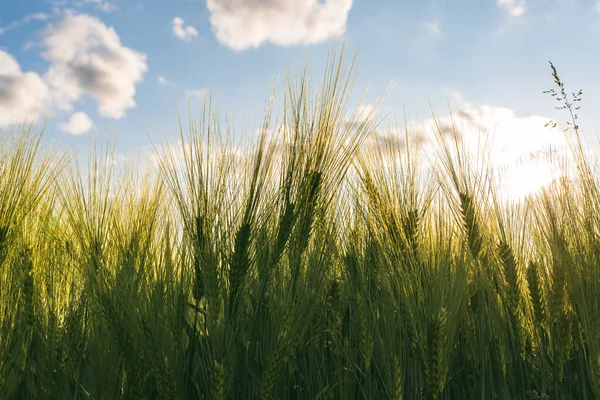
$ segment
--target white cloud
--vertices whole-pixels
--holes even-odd
[[[92,4],[98,9],[105,12],[110,12],[117,11],[118,7],[113,3],[109,1],[105,0],[83,0],[78,3],[78,5]]]
[[[114,118],[121,118],[127,109],[135,107],[135,85],[142,80],[147,67],[146,56],[123,46],[115,30],[104,25],[100,20],[85,14],[79,15],[69,12],[58,23],[47,25],[40,46],[45,48],[42,56],[51,63],[43,77],[33,72],[22,72],[19,64],[11,55],[4,51],[0,51],[0,125],[30,117],[35,117],[55,109],[71,110],[74,102],[87,94],[98,101],[98,111],[101,115]],[[45,20],[45,16],[41,14],[31,14],[27,20]],[[24,45],[24,49],[30,49],[34,42],[29,42]],[[83,121],[80,114],[79,121]]]
[[[505,10],[510,16],[514,17],[518,17],[522,16],[525,12],[526,8],[525,7],[525,0],[497,0],[497,5]]]
[[[5,52],[0,51],[0,74],[7,76],[15,76],[21,74],[20,66],[16,60],[12,56]]]
[[[593,10],[598,13],[600,13],[600,0],[598,0],[593,6]]]
[[[348,14],[352,6],[353,0],[267,0],[263,1],[249,0],[207,0],[207,6],[211,15],[210,20],[217,40],[235,50],[243,50],[257,47],[264,43],[269,42],[278,45],[312,44],[321,42],[345,33]]]
[[[64,17],[58,24],[48,26],[43,42],[47,50],[41,54],[52,63],[45,77],[52,88],[56,104],[59,108],[70,110],[74,101],[79,100],[84,93],[96,98],[99,106],[98,111],[102,116],[121,118],[127,109],[133,108],[136,104],[134,99],[137,83],[143,80],[143,76],[147,69],[146,56],[122,45],[119,37],[114,29],[108,27],[98,19],[85,14],[77,15],[70,14]]]
[[[544,126],[549,118],[533,115],[520,117],[512,110],[508,108],[484,106],[470,107],[462,110],[461,114],[462,120],[467,121],[465,132],[469,132],[465,138],[473,152],[475,152],[476,138],[481,138],[483,132],[489,132],[491,137],[489,162],[501,176],[505,186],[506,193],[512,197],[520,198],[545,186],[551,184],[553,180],[558,178],[564,173],[554,161],[569,156],[568,144],[565,137],[560,128],[550,128]]]
[[[442,31],[441,30],[441,23],[438,21],[428,21],[430,22],[425,22],[423,25],[428,31],[435,35],[441,35]]]
[[[172,21],[172,29],[175,36],[180,39],[185,41],[189,41],[193,38],[198,36],[197,30],[193,27],[189,25],[186,26],[184,20],[179,17],[175,17]]]
[[[152,148],[148,148],[145,154],[142,158],[144,166],[158,170],[164,167],[171,171],[186,174],[186,158],[189,162],[194,147],[188,142],[176,141],[164,143]],[[202,158],[206,157],[205,161],[209,163],[216,163],[225,162],[232,166],[239,166],[249,161],[247,148],[234,147],[213,141],[208,153],[207,142],[202,139]],[[226,168],[232,179],[241,168]]]
[[[166,167],[165,163],[174,170],[182,170],[185,165],[185,155],[191,151],[190,145],[179,141],[159,145],[155,148],[147,148],[146,157],[149,167],[159,170],[161,166]]]
[[[157,80],[162,86],[166,86],[175,87],[176,85],[176,84],[172,82],[165,77],[161,75],[160,74],[157,78]]]
[[[28,118],[36,118],[45,110],[50,106],[51,100],[50,92],[48,87],[42,78],[36,72],[22,72],[19,63],[9,54],[0,49],[0,126],[2,126]]]
[[[494,158],[496,162],[506,164],[527,162],[532,159],[547,157],[549,152],[553,149],[566,147],[566,142],[562,131],[558,128],[548,128],[544,126],[549,118],[534,115],[521,117],[517,116],[514,110],[502,107],[493,107],[486,105],[476,107],[470,106],[462,109],[459,113],[462,120],[466,122],[466,127],[472,129],[472,133],[486,130],[493,134]]]
[[[87,133],[91,129],[93,125],[93,121],[88,117],[86,113],[82,112],[73,113],[67,122],[63,122],[58,124],[58,128],[67,133],[74,135],[81,135]]]
[[[518,116],[513,109],[483,105],[477,106],[461,101],[458,107],[460,111],[453,113],[454,127],[450,115],[438,117],[437,122],[431,118],[420,124],[408,124],[408,139],[424,159],[435,160],[439,159],[437,139],[439,130],[451,142],[451,132],[455,132],[469,154],[475,159],[479,155],[479,162],[489,167],[499,175],[506,195],[514,199],[519,199],[548,185],[561,176],[563,172],[555,161],[569,155],[568,145],[564,135],[560,128],[552,128],[544,126],[549,119],[541,116]],[[370,136],[363,149],[368,153],[377,148],[388,150],[390,145],[403,150],[406,146],[406,132],[402,130],[383,129]]]
[[[363,103],[359,105],[354,109],[352,113],[346,120],[346,122],[354,124],[359,124],[364,122],[368,119],[372,119],[374,115],[377,115],[378,111],[372,104]]]

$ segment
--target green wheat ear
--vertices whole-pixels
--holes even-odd
[[[197,304],[201,300],[204,295],[204,289],[205,291],[202,269],[202,262],[203,264],[202,256],[204,249],[205,238],[204,235],[203,216],[196,216],[194,250],[194,264],[193,262],[194,271],[193,296]]]
[[[359,351],[364,364],[365,370],[370,370],[373,352],[373,344],[372,339],[369,333],[366,310],[367,304],[360,296],[357,300],[356,309],[356,313],[359,332]]]
[[[529,289],[531,293],[533,308],[534,306],[534,313],[536,324],[541,325],[547,323],[547,309],[545,291],[539,273],[537,264],[531,261],[527,270],[527,277]]]
[[[213,378],[214,385],[213,390],[213,399],[218,400],[225,400],[225,369],[223,365],[215,360]]]
[[[471,195],[465,192],[459,192],[460,208],[463,221],[463,226],[467,237],[467,241],[471,254],[475,260],[479,260],[483,253],[483,242],[480,230],[480,226],[476,214],[475,206]]]
[[[394,381],[394,385],[393,400],[400,400],[404,398],[403,372],[402,365],[398,356],[394,356],[394,362],[393,367],[394,365],[393,373]]]
[[[427,390],[432,399],[437,399],[443,390],[446,380],[446,373],[444,365],[443,356],[444,349],[447,345],[447,333],[448,313],[444,306],[436,315],[434,315],[428,326],[428,339],[426,376],[427,380],[426,384]]]
[[[235,244],[229,276],[229,314],[231,318],[237,318],[236,311],[239,306],[239,297],[242,286],[250,265],[249,255],[249,251],[251,232],[251,224],[248,222],[244,222],[238,230],[235,237]]]

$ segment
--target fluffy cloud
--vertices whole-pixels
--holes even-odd
[[[0,126],[58,109],[72,110],[74,102],[81,99],[82,95],[89,95],[98,102],[98,111],[101,115],[114,118],[121,118],[127,109],[134,107],[135,85],[142,80],[147,67],[146,56],[123,46],[117,33],[97,19],[88,15],[76,15],[71,12],[66,14],[58,23],[49,25],[44,32],[44,37],[40,45],[45,49],[42,55],[51,64],[43,77],[34,72],[22,72],[19,64],[10,54],[0,50]],[[80,113],[76,113],[74,123],[79,122],[79,127],[85,126],[85,121]],[[46,18],[43,14],[31,14],[27,20],[42,20]]]
[[[517,116],[513,109],[483,105],[477,106],[463,102],[453,118],[449,115],[426,120],[422,123],[409,125],[408,133],[401,129],[389,129],[379,130],[369,137],[362,150],[368,153],[380,149],[386,156],[394,157],[398,154],[395,150],[388,154],[391,149],[405,149],[407,145],[407,135],[413,149],[418,150],[423,159],[438,160],[440,146],[437,142],[438,131],[451,143],[455,134],[466,150],[475,159],[479,154],[479,161],[489,167],[500,176],[505,194],[513,198],[521,198],[549,184],[561,176],[563,172],[555,161],[569,156],[568,144],[562,131],[558,128],[544,127],[549,118],[538,116]]]
[[[496,163],[501,164],[523,163],[538,159],[545,159],[550,157],[550,153],[566,148],[566,142],[562,131],[558,128],[552,128],[544,127],[549,118],[538,116],[517,116],[512,109],[500,107],[492,107],[485,104],[477,107],[469,106],[464,108],[459,112],[460,120],[465,123],[465,130],[472,136],[484,134],[493,137],[494,159]]]
[[[19,63],[9,54],[0,49],[0,126],[6,125],[13,122],[27,118],[37,117],[50,106],[51,98],[49,88],[41,77],[37,74],[33,72],[22,72]]]
[[[311,44],[320,42],[345,33],[348,14],[352,6],[352,0],[207,0],[207,7],[211,14],[210,20],[218,41],[237,51],[259,46],[267,41],[277,45]]]
[[[122,45],[119,37],[114,29],[108,27],[99,20],[88,15],[68,15],[55,25],[49,25],[44,42],[46,49],[42,56],[52,63],[45,77],[52,89],[58,106],[63,109],[70,110],[73,102],[79,99],[85,93],[95,98],[99,106],[98,110],[101,115],[114,118],[121,118],[127,109],[135,107],[135,84],[141,81],[147,69],[146,56]]]
[[[518,17],[522,16],[525,12],[525,0],[497,0],[497,5],[505,10],[510,16],[514,17]]]
[[[471,151],[475,153],[478,142],[482,139],[490,138],[489,151],[489,162],[499,174],[504,185],[505,192],[510,196],[519,198],[550,184],[564,173],[556,162],[563,158],[568,158],[570,154],[566,138],[559,126],[555,128],[544,127],[549,118],[538,116],[517,116],[514,110],[500,107],[482,106],[476,107],[470,106],[462,110],[460,114],[460,120],[465,122],[465,140],[468,144]]]
[[[83,112],[78,112],[71,115],[71,116],[67,122],[63,122],[58,124],[58,128],[67,133],[74,135],[81,135],[87,133],[91,129],[93,125],[93,121]]]
[[[189,25],[186,26],[184,20],[179,17],[175,17],[172,21],[172,27],[174,35],[178,38],[185,41],[189,41],[193,38],[198,36],[197,30],[193,27]]]

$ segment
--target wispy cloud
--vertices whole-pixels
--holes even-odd
[[[36,42],[32,40],[28,40],[30,41],[25,42],[22,47],[24,51],[28,51],[29,50],[36,46]]]
[[[188,97],[203,97],[206,93],[206,89],[186,89],[185,91],[185,95]]]
[[[520,17],[525,13],[526,9],[526,0],[497,0],[496,2],[498,6],[506,11],[510,16],[515,17]]]
[[[428,21],[423,24],[424,28],[428,30],[431,33],[437,36],[441,35],[442,33],[441,23],[438,21]]]
[[[35,13],[29,14],[25,16],[20,19],[13,21],[7,25],[0,28],[0,36],[8,31],[15,29],[35,21],[46,21],[50,19],[52,15],[45,13],[40,13]]]
[[[45,2],[53,7],[62,7],[66,5],[68,1],[64,0],[44,0]]]
[[[353,0],[273,0],[267,1],[245,0],[207,0],[207,6],[210,13],[210,18],[217,40],[235,50],[243,50],[256,47],[267,42],[283,46],[301,44],[315,44],[345,33],[348,14],[352,6]]]
[[[93,121],[88,117],[86,113],[82,112],[76,112],[70,116],[69,120],[58,124],[58,128],[64,132],[74,135],[82,135],[86,133],[91,129],[93,125]]]
[[[118,10],[118,6],[112,2],[107,0],[82,0],[77,3],[78,6],[89,4],[93,5],[98,9],[105,12],[111,12],[116,11]]]
[[[378,111],[374,105],[366,103],[358,105],[351,115],[348,117],[346,122],[350,123],[359,124],[364,122],[369,119],[371,119],[373,115],[377,114]]]
[[[176,86],[176,84],[172,82],[165,77],[161,75],[160,74],[157,78],[157,81],[163,86],[177,87]]]
[[[185,21],[180,17],[175,17],[172,21],[172,29],[175,36],[180,39],[185,41],[189,41],[193,38],[198,36],[198,33],[195,27],[189,25],[185,25]]]

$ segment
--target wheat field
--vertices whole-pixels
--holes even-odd
[[[201,115],[190,114],[189,123],[181,123],[181,147],[158,154],[156,168],[140,172],[132,163],[123,168],[105,162],[113,148],[98,141],[86,163],[69,151],[45,148],[43,126],[32,123],[15,124],[1,132],[0,161],[0,399],[591,399],[600,398],[600,203],[598,174],[580,142],[574,118],[570,130],[573,174],[517,203],[505,201],[495,173],[474,161],[462,146],[458,129],[449,134],[438,128],[434,156],[424,161],[409,134],[374,148],[364,145],[380,122],[375,112],[347,123],[348,104],[355,66],[342,52],[332,57],[322,82],[313,90],[306,74],[286,82],[279,115],[273,102],[267,104],[263,127],[250,144],[236,147],[229,127],[223,126],[207,98]],[[565,88],[553,68],[558,97]],[[575,107],[565,99],[570,119]]]

